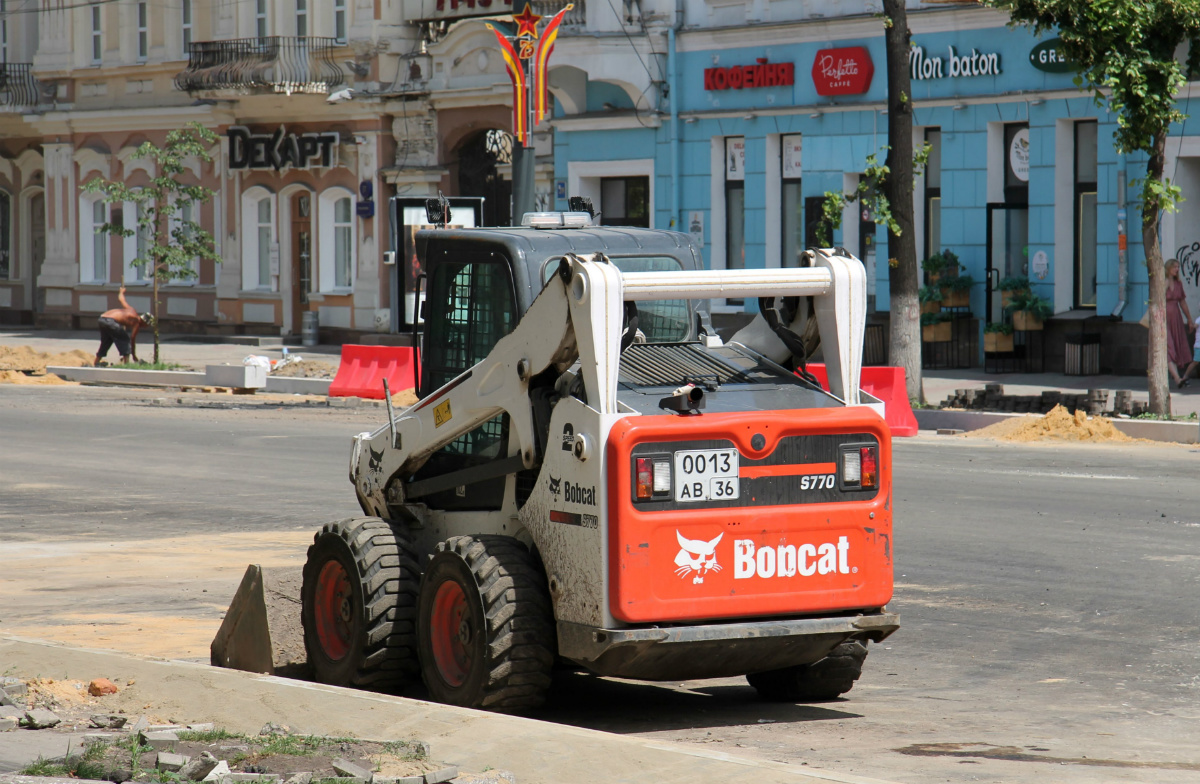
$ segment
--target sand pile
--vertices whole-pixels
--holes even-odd
[[[28,375],[20,371],[12,370],[0,370],[0,384],[48,385],[62,385],[75,384],[78,382],[67,381],[54,374]]]
[[[78,349],[68,352],[55,354],[36,351],[27,346],[0,346],[0,371],[25,371],[44,373],[47,365],[69,367],[81,367],[93,365],[94,355]]]
[[[271,372],[272,376],[281,377],[296,378],[332,379],[336,375],[337,365],[331,363],[314,360],[301,360],[292,362],[277,368]]]
[[[1131,442],[1136,440],[1117,430],[1109,419],[1101,417],[1089,418],[1084,411],[1078,411],[1073,415],[1060,404],[1043,416],[1033,416],[1015,417],[972,432],[971,436],[996,438],[1001,440],[1023,442],[1043,440],[1056,440],[1086,442]]]

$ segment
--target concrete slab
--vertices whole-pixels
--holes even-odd
[[[207,386],[206,373],[185,371],[136,370],[105,367],[72,367],[48,366],[46,371],[67,380],[88,383],[167,386]]]
[[[51,672],[62,678],[87,679],[98,671],[137,685],[124,691],[127,698],[154,704],[160,713],[213,721],[235,732],[254,733],[266,722],[288,723],[296,732],[380,739],[421,739],[429,742],[433,758],[449,761],[467,772],[493,767],[512,771],[520,783],[612,784],[653,781],[657,784],[697,784],[701,782],[752,781],[756,784],[838,782],[849,784],[883,784],[880,780],[763,760],[753,760],[673,743],[611,734],[516,717],[217,668],[194,663],[157,660],[92,649],[74,648],[36,640],[0,636],[0,659],[16,673]]]
[[[272,376],[268,375],[266,379],[266,384],[262,391],[270,393],[313,395],[327,395],[332,379],[293,378]]]

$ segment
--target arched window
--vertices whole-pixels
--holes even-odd
[[[356,271],[356,249],[354,219],[354,198],[352,193],[342,188],[334,188],[325,191],[320,197],[319,228],[320,255],[319,259],[321,290],[325,292],[352,290]]]
[[[102,198],[94,196],[84,196],[80,198],[79,219],[80,228],[79,237],[80,283],[107,283],[109,278],[108,255],[109,235],[99,231],[108,218],[108,205]]]
[[[256,187],[248,190],[243,196],[243,224],[242,257],[243,290],[275,290],[275,278],[278,274],[277,259],[273,252],[277,246],[275,196],[264,188]]]
[[[14,276],[14,266],[12,262],[11,199],[10,195],[4,191],[0,191],[0,280],[6,280]]]

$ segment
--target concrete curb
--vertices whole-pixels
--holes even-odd
[[[215,386],[207,381],[207,374],[202,372],[137,370],[116,368],[72,367],[50,366],[46,370],[66,380],[88,383],[140,386],[181,386],[194,387]],[[262,391],[270,393],[316,395],[327,395],[332,381],[327,379],[276,377],[268,375]]]
[[[844,784],[887,784],[881,780],[771,761],[750,759],[647,738],[630,737],[535,720],[220,668],[190,662],[166,661],[108,651],[72,647],[35,639],[0,636],[0,658],[11,671],[27,676],[52,672],[56,678],[86,680],[102,675],[136,683],[136,701],[156,704],[164,715],[186,716],[195,721],[212,721],[232,731],[255,733],[267,722],[285,723],[300,733],[368,738],[419,739],[429,742],[433,758],[450,761],[464,771],[479,771],[490,766],[512,771],[520,783],[610,784],[653,781],[657,784],[691,784],[747,780],[757,784],[837,782]]]
[[[1114,418],[1112,422],[1117,429],[1129,437],[1163,442],[1192,444],[1200,442],[1200,422],[1170,422],[1151,420],[1122,419]],[[995,423],[1016,417],[1029,416],[1024,414],[931,409],[916,409],[915,414],[921,430],[955,429],[970,432],[981,429]]]

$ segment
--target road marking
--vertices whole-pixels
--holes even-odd
[[[1128,475],[1089,474],[1020,470],[972,469],[959,469],[967,473],[982,473],[992,475],[1009,475],[1036,478],[1057,478],[1080,479],[1111,480],[1138,480],[1143,478]]]

